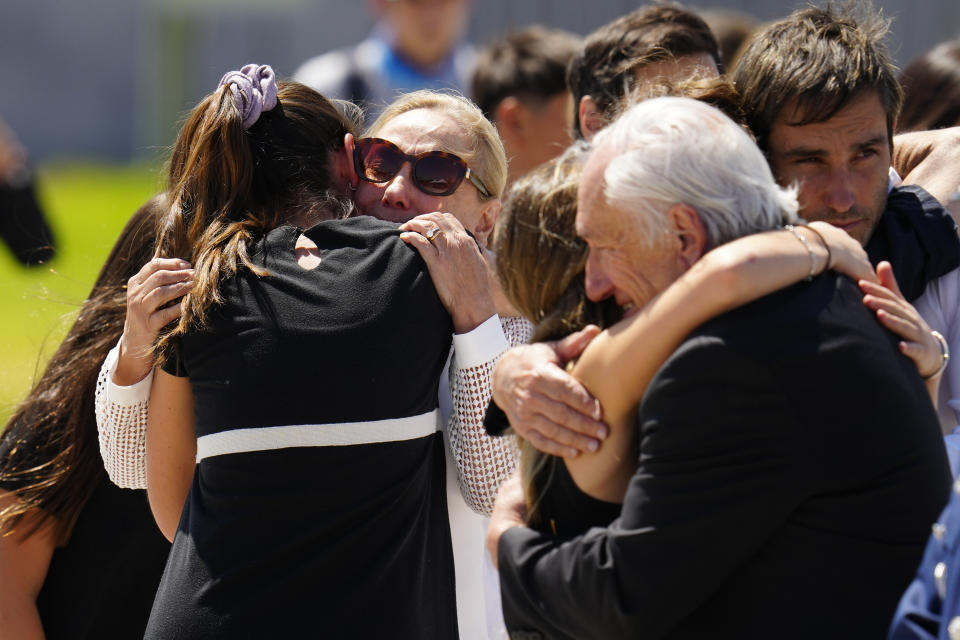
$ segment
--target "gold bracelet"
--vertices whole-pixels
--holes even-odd
[[[822,273],[832,268],[832,253],[830,247],[821,233],[816,229],[809,225],[800,225],[817,235],[825,249],[827,254],[827,257],[825,266],[821,272]]]
[[[941,351],[942,360],[938,369],[929,375],[922,377],[926,381],[938,376],[943,373],[950,359],[949,345],[942,334],[936,330],[932,330],[930,333],[939,343]]]
[[[807,281],[811,281],[815,275],[815,271],[816,261],[814,253],[807,241],[797,230],[795,226],[791,224],[787,224],[783,227],[796,237],[801,242],[808,253],[810,258],[810,270],[805,280]]]

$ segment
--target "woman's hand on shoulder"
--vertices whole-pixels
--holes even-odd
[[[415,248],[425,261],[438,294],[453,321],[455,332],[459,334],[469,332],[491,317],[496,311],[488,275],[488,268],[478,243],[452,214],[436,212],[417,216],[401,225],[401,239]]]
[[[843,230],[828,223],[820,221],[814,221],[806,226],[818,233],[825,243],[829,253],[830,259],[826,269],[833,269],[857,281],[864,280],[871,282],[879,282],[866,252],[860,243]]]
[[[863,303],[874,312],[882,325],[903,339],[899,344],[900,351],[913,360],[921,376],[925,379],[933,377],[938,371],[943,360],[943,355],[940,343],[932,333],[929,326],[913,305],[906,301],[899,289],[889,262],[883,261],[877,267],[878,283],[862,280],[858,283],[864,294]]]
[[[181,259],[154,258],[127,281],[127,311],[121,343],[120,356],[114,378],[115,383],[126,386],[137,382],[147,375],[153,365],[150,353],[154,340],[161,329],[181,315],[181,302],[170,303],[185,295],[192,287],[194,273],[189,262]]]

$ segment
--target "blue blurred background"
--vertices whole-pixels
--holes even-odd
[[[291,76],[301,62],[322,52],[359,41],[368,34],[374,20],[369,4],[361,0],[5,0],[0,9],[1,119],[6,120],[36,162],[65,157],[115,161],[152,160],[172,141],[180,116],[203,95],[213,89],[224,71],[248,62],[271,63],[281,76]],[[539,23],[584,34],[644,3],[622,0],[475,0],[467,38],[479,46],[508,29]],[[875,0],[875,5],[894,18],[892,48],[900,67],[937,42],[960,35],[960,0]],[[726,8],[742,10],[762,20],[776,19],[802,4],[793,0],[702,0],[688,5],[697,8]]]

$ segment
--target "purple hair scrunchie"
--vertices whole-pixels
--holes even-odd
[[[244,131],[248,129],[258,120],[262,112],[272,110],[277,105],[277,84],[273,69],[268,65],[247,64],[238,71],[230,71],[225,74],[218,85],[218,89],[225,85],[229,85],[235,105],[242,115]]]

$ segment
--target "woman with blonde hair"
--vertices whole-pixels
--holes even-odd
[[[456,596],[461,639],[500,636],[502,621],[497,575],[483,553],[486,522],[498,489],[516,468],[517,452],[513,439],[488,437],[481,423],[491,395],[492,369],[504,350],[529,340],[531,325],[506,301],[491,267],[496,261],[488,250],[506,182],[508,163],[497,131],[472,102],[456,94],[420,91],[401,96],[391,104],[356,142],[356,168],[360,181],[354,196],[359,211],[384,219],[402,222],[403,237],[420,251],[454,324],[453,348],[448,373],[441,382],[440,404],[446,427],[448,483],[447,498],[456,569]],[[428,181],[424,171],[451,161],[463,167],[462,181],[452,193],[443,180]],[[467,248],[474,259],[482,253],[485,260],[457,260]]]

